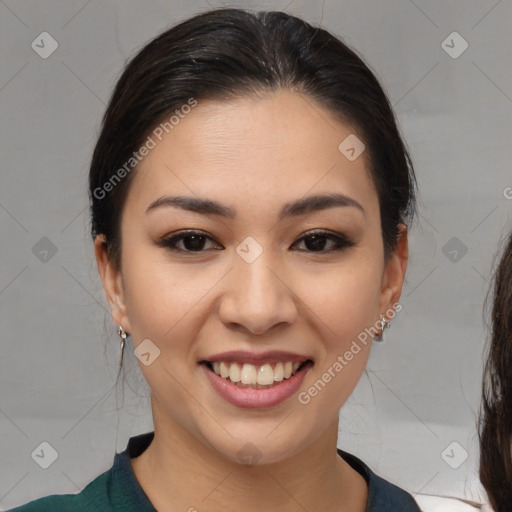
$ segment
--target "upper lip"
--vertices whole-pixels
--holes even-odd
[[[251,364],[260,364],[270,362],[288,362],[288,361],[301,363],[309,359],[312,360],[312,358],[306,355],[283,351],[269,351],[261,353],[255,353],[241,350],[239,351],[233,351],[225,352],[206,357],[200,362],[243,362]]]

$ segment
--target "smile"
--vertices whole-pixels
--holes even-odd
[[[218,361],[206,363],[210,369],[222,378],[238,386],[255,389],[263,389],[272,387],[277,382],[281,382],[290,378],[309,360],[302,363],[289,361],[285,362],[273,362],[260,365],[256,365],[248,363]]]
[[[237,407],[244,408],[268,408],[278,405],[293,396],[299,389],[307,373],[314,365],[313,359],[288,353],[269,353],[257,356],[240,352],[234,352],[213,357],[209,360],[201,360],[199,366],[202,368],[208,382],[216,393],[227,402]]]

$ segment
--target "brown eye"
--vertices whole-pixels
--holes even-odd
[[[200,231],[185,231],[163,239],[158,244],[172,251],[186,253],[198,253],[213,249],[217,250],[223,248],[213,240],[213,238]],[[356,245],[344,235],[325,231],[314,231],[303,236],[295,242],[294,246],[303,241],[306,248],[299,251],[306,252],[327,253],[341,250]],[[208,242],[214,242],[217,247],[206,247]],[[326,248],[330,243],[332,247]]]
[[[336,234],[326,231],[315,231],[307,234],[300,238],[297,242],[302,242],[303,240],[306,247],[306,252],[331,252],[345,249],[346,248],[354,246],[355,244],[345,236],[341,234]],[[330,241],[333,245],[330,249],[325,249],[326,241]]]
[[[205,252],[204,249],[207,241],[215,241],[211,237],[199,231],[187,231],[162,239],[159,244],[170,250],[180,252],[188,252],[192,253],[197,252]],[[177,245],[182,242],[181,248]]]

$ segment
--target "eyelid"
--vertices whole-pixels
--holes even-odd
[[[337,246],[332,249],[318,251],[304,250],[299,251],[314,254],[327,254],[341,251],[356,245],[349,236],[339,232],[334,232],[324,228],[317,228],[307,231],[295,240],[291,247],[292,247],[311,236],[316,235],[334,242]],[[186,229],[165,237],[158,242],[158,245],[162,246],[168,250],[182,254],[192,255],[204,253],[210,250],[220,250],[218,249],[211,249],[196,251],[192,251],[176,248],[175,244],[179,241],[189,236],[197,235],[221,245],[211,236],[202,230],[194,229]]]
[[[173,245],[182,239],[188,236],[197,235],[205,238],[208,240],[214,241],[216,244],[220,245],[214,238],[205,232],[201,230],[193,229],[185,229],[187,230],[182,230],[175,233],[162,238],[158,243],[158,245],[162,246],[168,250],[179,253],[184,254],[198,254],[202,253],[207,252],[206,250],[196,251],[189,251],[177,248]]]
[[[324,238],[335,242],[337,246],[334,249],[318,251],[313,251],[303,250],[300,252],[305,252],[313,254],[328,254],[334,252],[340,251],[344,249],[352,247],[357,244],[352,241],[350,237],[342,233],[336,232],[327,229],[317,228],[304,233],[301,237],[296,240],[292,246],[299,242],[300,242],[309,237],[314,235],[318,235]]]

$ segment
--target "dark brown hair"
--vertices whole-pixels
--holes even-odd
[[[359,130],[369,153],[371,164],[370,172],[379,196],[383,240],[386,256],[395,248],[399,232],[399,224],[411,218],[415,209],[415,177],[410,157],[400,135],[391,106],[377,79],[356,53],[330,33],[283,12],[251,12],[239,9],[216,9],[195,16],[166,31],[147,44],[127,65],[117,83],[102,121],[102,126],[92,159],[89,176],[89,193],[91,208],[91,232],[93,239],[99,234],[105,234],[109,256],[117,267],[121,267],[120,220],[129,185],[135,171],[119,173],[155,127],[191,100],[226,99],[282,89],[293,89],[307,95]]]
[[[479,472],[481,481],[487,491],[491,505],[496,512],[512,512],[512,506],[512,232],[509,237],[494,275],[492,289],[491,336],[484,371],[482,405],[479,421],[480,463]]]

